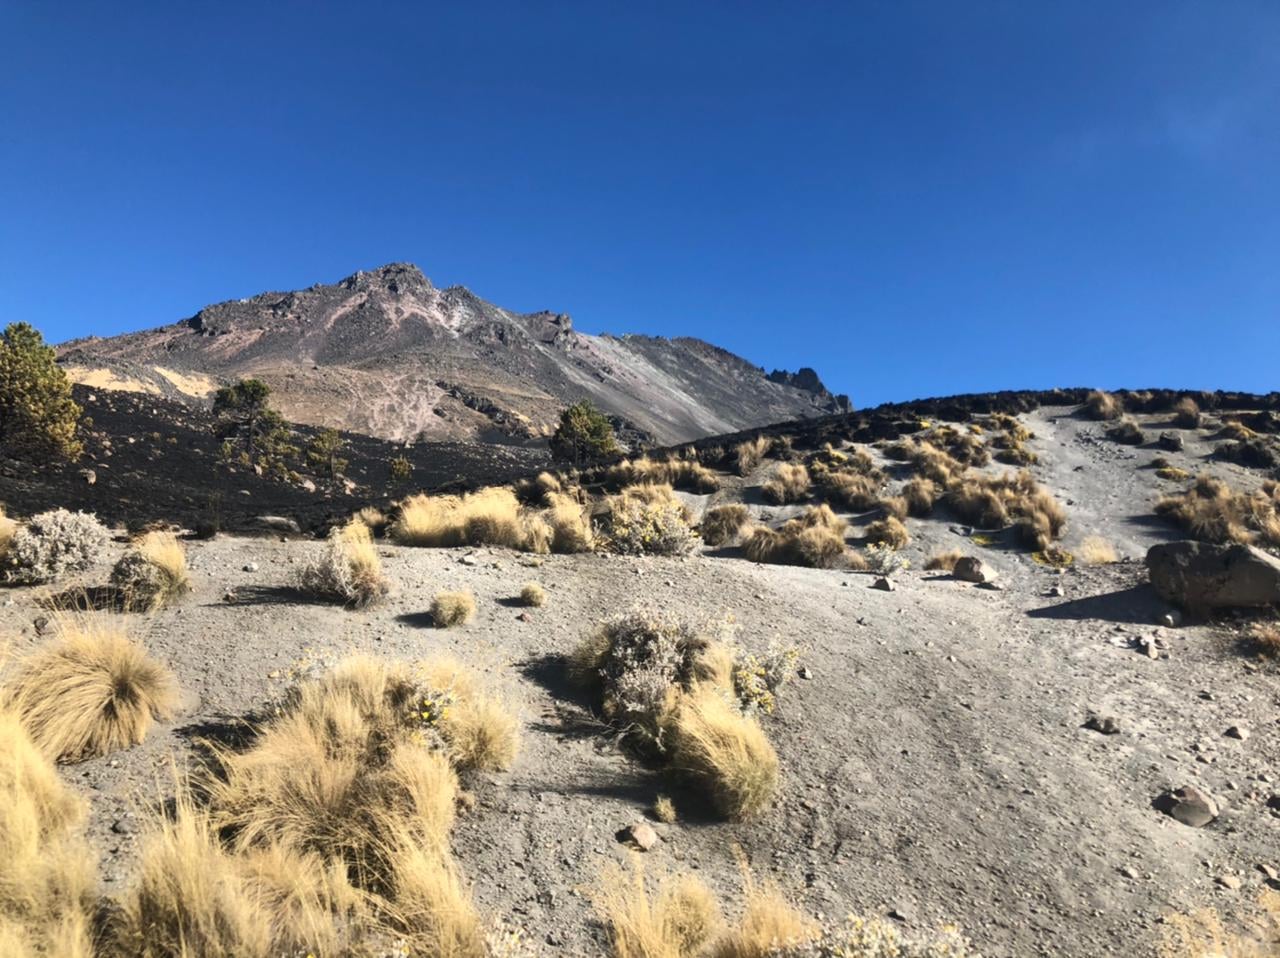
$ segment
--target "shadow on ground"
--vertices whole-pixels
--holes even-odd
[[[1160,614],[1168,608],[1145,583],[1114,592],[1071,600],[1055,605],[1029,610],[1026,615],[1031,618],[1067,620],[1097,620],[1141,624],[1154,624]]]

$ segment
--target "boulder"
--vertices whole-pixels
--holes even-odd
[[[1183,438],[1180,434],[1172,432],[1163,432],[1159,435],[1158,442],[1160,448],[1169,451],[1182,451],[1184,447],[1184,442]]]
[[[1250,546],[1238,544],[1213,544],[1194,541],[1178,541],[1153,546],[1148,552],[1146,562],[1152,586],[1161,597],[1188,610],[1202,612],[1213,608],[1266,606],[1280,601],[1280,560]]]
[[[271,515],[257,516],[257,524],[263,528],[275,531],[293,534],[300,534],[300,528],[297,522],[291,518]]]
[[[1161,796],[1156,802],[1157,808],[1183,824],[1192,827],[1203,827],[1216,819],[1219,813],[1218,805],[1209,794],[1194,786],[1188,785]]]
[[[997,570],[979,558],[966,556],[957,561],[953,570],[953,575],[960,580],[979,584],[993,582],[999,575]]]

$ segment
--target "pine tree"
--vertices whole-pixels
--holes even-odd
[[[553,455],[576,466],[587,460],[601,458],[617,452],[618,448],[612,427],[607,418],[587,400],[582,400],[567,408],[562,414],[560,423],[550,442]]]
[[[0,336],[0,448],[17,452],[28,452],[71,459],[78,458],[83,446],[75,435],[82,410],[71,398],[71,386],[64,372],[57,364],[55,351],[45,344],[40,333],[29,324],[20,322],[8,325]]]

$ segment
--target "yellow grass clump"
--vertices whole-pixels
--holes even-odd
[[[930,479],[918,477],[909,481],[902,487],[901,494],[906,503],[908,515],[918,517],[928,516],[932,511],[939,492],[937,484]]]
[[[1199,428],[1201,424],[1201,411],[1199,406],[1192,397],[1184,397],[1174,405],[1174,424],[1182,428],[1191,429]]]
[[[748,524],[750,517],[749,509],[742,503],[730,503],[716,506],[708,510],[703,517],[700,528],[700,532],[704,541],[713,547],[730,544],[737,540],[744,527]]]
[[[3,557],[9,546],[16,532],[17,524],[5,514],[4,506],[0,506],[0,557]]]
[[[720,478],[711,470],[694,459],[669,458],[658,460],[641,457],[634,460],[624,460],[608,469],[608,476],[611,481],[621,484],[666,484],[679,489],[706,494],[720,489]]]
[[[441,591],[433,598],[430,608],[430,613],[437,627],[448,628],[468,623],[474,616],[476,611],[476,603],[473,595],[467,591]]]
[[[761,492],[769,501],[779,504],[798,502],[809,494],[811,487],[811,480],[808,469],[801,463],[780,463],[775,469],[772,477],[761,486]]]
[[[955,549],[933,555],[927,561],[924,567],[926,571],[938,571],[953,572],[958,561],[965,556],[962,551]]]
[[[772,444],[770,439],[762,434],[737,445],[734,450],[734,456],[736,468],[738,475],[745,477],[757,467],[770,450]]]
[[[98,756],[142,742],[155,719],[169,716],[177,703],[176,681],[168,668],[150,657],[142,647],[129,639],[117,626],[69,620],[63,623],[59,637],[26,657],[3,696],[19,716],[39,749],[53,760],[76,761]]]
[[[80,833],[85,815],[85,804],[66,789],[54,768],[32,741],[15,711],[0,707],[0,863],[0,950],[17,958],[54,955],[60,958],[93,958],[90,929],[95,877],[94,857]]]
[[[393,537],[403,545],[429,547],[453,547],[465,545],[493,545],[514,548],[526,548],[528,535],[526,528],[522,527],[519,503],[513,491],[505,487],[491,487],[460,496],[432,496],[421,494],[409,497],[401,504],[399,517],[391,528]]]
[[[714,938],[721,924],[720,907],[714,895],[701,880],[690,874],[661,877],[653,893],[647,889],[643,870],[637,862],[629,873],[614,862],[603,868],[591,895],[594,907],[608,931],[612,958],[697,958]]]
[[[900,519],[893,515],[889,515],[872,523],[867,527],[866,536],[868,542],[883,545],[895,550],[905,547],[910,542],[910,536],[906,527]]]
[[[1080,561],[1087,565],[1097,565],[1114,564],[1120,560],[1114,547],[1108,540],[1099,536],[1089,536],[1084,539],[1076,553]]]
[[[1267,888],[1258,899],[1260,915],[1238,930],[1229,928],[1216,908],[1206,908],[1187,914],[1174,914],[1164,917],[1164,930],[1157,947],[1158,958],[1273,958],[1280,953],[1276,946],[1280,939],[1280,893]]]
[[[1087,396],[1083,408],[1090,417],[1096,420],[1114,420],[1120,418],[1124,411],[1124,405],[1120,398],[1101,390],[1093,390]]]
[[[879,500],[880,479],[876,476],[845,469],[823,473],[819,483],[822,494],[827,501],[854,512],[864,512],[874,507]]]
[[[1215,543],[1232,543],[1280,546],[1280,483],[1270,480],[1252,494],[1234,490],[1224,480],[1204,474],[1185,493],[1160,500],[1155,507],[1155,513],[1179,525],[1196,538]]]
[[[673,824],[678,820],[678,816],[676,807],[670,797],[665,795],[659,795],[655,800],[653,805],[652,812],[655,818],[659,821],[665,824]]]
[[[1066,512],[1044,487],[1040,486],[1027,471],[1022,471],[1016,474],[1008,473],[1002,476],[968,476],[948,491],[946,503],[965,522],[983,529],[1001,528],[1016,520],[1019,539],[1029,547],[1043,552],[1063,533],[1066,523]]]
[[[756,718],[740,711],[727,701],[726,697],[710,685],[701,685],[680,699],[671,730],[673,767],[697,783],[708,796],[719,813],[731,820],[746,820],[760,815],[772,802],[778,786],[779,766],[777,755]]]
[[[1253,623],[1247,633],[1251,641],[1261,653],[1270,657],[1280,657],[1280,621],[1272,622]]]
[[[299,575],[299,588],[310,594],[342,602],[355,607],[364,607],[383,597],[389,590],[389,585],[382,571],[381,561],[369,526],[363,522],[354,520],[331,531],[323,553],[318,559],[304,566]]]
[[[589,518],[585,509],[573,496],[565,493],[552,493],[548,498],[549,507],[543,514],[552,531],[550,547],[552,552],[566,554],[591,551],[594,547],[595,542]]]
[[[372,506],[365,506],[359,510],[352,516],[353,520],[358,521],[367,526],[372,534],[379,535],[385,532],[390,522],[389,517],[379,508]]]
[[[786,522],[778,531],[762,526],[752,529],[742,542],[743,553],[752,561],[765,563],[798,565],[822,568],[833,568],[849,558],[844,537],[847,524],[825,504],[810,508],[803,514]]]
[[[458,770],[504,770],[510,767],[519,751],[519,722],[497,699],[482,692],[473,673],[454,658],[437,658],[421,664],[418,673],[429,692],[429,697],[440,702],[438,728],[447,746],[450,759]]]
[[[762,887],[748,880],[745,909],[740,921],[711,949],[710,958],[771,958],[775,955],[789,953],[788,949],[797,948],[817,939],[820,933],[820,927],[796,908],[772,885]],[[850,958],[862,958],[855,953]]]
[[[530,607],[540,607],[545,604],[546,598],[546,594],[544,589],[539,583],[533,582],[528,582],[522,586],[519,598],[521,604]]]
[[[139,538],[112,569],[111,583],[121,596],[125,607],[134,610],[151,611],[170,604],[191,589],[185,550],[175,534],[165,531],[151,531]]]

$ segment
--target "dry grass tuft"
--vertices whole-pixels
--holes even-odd
[[[92,958],[90,928],[95,877],[94,857],[79,833],[85,816],[85,805],[63,785],[55,769],[36,747],[15,712],[0,708],[0,862],[0,941],[4,954],[20,958],[42,956],[64,958]]]
[[[710,685],[701,685],[680,699],[671,728],[673,767],[697,783],[708,796],[719,813],[728,819],[738,821],[756,817],[771,805],[778,786],[779,766],[777,755],[756,718],[741,712],[727,701],[726,697]]]
[[[937,484],[930,479],[917,477],[909,481],[902,487],[901,494],[907,505],[907,511],[910,516],[925,517],[932,513],[939,491]]]
[[[773,886],[760,887],[749,881],[746,891],[746,906],[741,921],[711,950],[711,958],[772,958],[776,955],[789,955],[788,949],[800,947],[817,939],[820,933],[820,927],[797,909]],[[851,958],[862,958],[855,953]]]
[[[1160,958],[1274,958],[1278,953],[1276,945],[1280,940],[1280,894],[1268,888],[1259,898],[1261,916],[1239,931],[1229,929],[1216,909],[1207,907],[1191,914],[1173,914],[1165,917],[1165,929],[1158,944],[1157,953]]]
[[[391,528],[392,536],[403,545],[427,547],[450,547],[487,544],[515,548],[526,548],[528,539],[527,527],[522,526],[519,504],[514,492],[507,487],[491,487],[461,496],[430,496],[422,494],[411,496],[401,504],[399,517]]]
[[[823,496],[829,503],[833,503],[853,512],[864,512],[875,507],[879,500],[879,491],[882,484],[881,480],[876,476],[845,469],[827,472],[821,475],[819,485]]]
[[[1247,632],[1248,637],[1261,653],[1270,657],[1280,657],[1280,621],[1275,622],[1257,623],[1252,624]]]
[[[1083,408],[1090,417],[1096,420],[1116,420],[1122,415],[1124,408],[1122,401],[1117,397],[1109,393],[1099,390],[1094,390],[1088,394]]]
[[[892,515],[871,523],[866,529],[866,537],[869,542],[875,544],[881,544],[895,550],[901,549],[909,543],[910,537],[908,530],[901,520]]]
[[[389,517],[381,510],[373,506],[365,506],[359,510],[352,516],[353,520],[363,523],[374,536],[382,535],[388,527],[390,522]]]
[[[430,693],[430,697],[445,703],[438,720],[439,731],[446,743],[451,761],[459,770],[506,770],[514,762],[519,750],[519,721],[497,699],[483,693],[479,688],[474,674],[459,662],[450,658],[438,658],[424,663],[418,671]]]
[[[847,550],[844,537],[847,524],[824,504],[810,508],[800,516],[788,521],[778,531],[761,526],[753,529],[743,540],[743,553],[752,561],[765,563],[799,565],[820,568],[834,568],[847,559]]]
[[[1201,411],[1199,406],[1192,397],[1183,397],[1174,407],[1174,424],[1182,428],[1191,429],[1199,428],[1201,424]]]
[[[1156,473],[1159,478],[1169,481],[1174,481],[1185,482],[1191,478],[1191,473],[1184,469],[1170,465],[1164,465],[1157,468]]]
[[[772,503],[784,504],[797,502],[809,495],[812,484],[808,469],[801,463],[780,463],[775,469],[772,477],[761,486],[761,494]]]
[[[153,531],[146,534],[115,564],[110,577],[111,586],[120,594],[125,608],[142,611],[153,611],[170,604],[191,590],[190,580],[184,547],[172,532]]]
[[[1156,505],[1155,512],[1180,526],[1194,537],[1208,542],[1280,546],[1280,484],[1270,480],[1252,494],[1233,490],[1224,480],[1203,474],[1185,493],[1160,500]]]
[[[1125,416],[1114,426],[1106,430],[1106,436],[1117,443],[1129,445],[1140,445],[1147,440],[1144,433],[1133,418]]]
[[[709,546],[720,546],[730,544],[737,540],[744,527],[748,524],[750,517],[749,509],[741,503],[733,503],[716,506],[707,511],[702,520],[700,530],[702,538]]]
[[[965,556],[961,550],[956,549],[936,554],[928,559],[924,567],[926,571],[938,571],[953,572],[958,561]]]
[[[676,808],[671,798],[665,795],[660,795],[655,799],[652,810],[655,819],[665,824],[673,824],[678,820],[678,816]]]
[[[948,506],[965,522],[982,529],[1003,528],[1016,518],[1018,537],[1028,547],[1043,551],[1062,535],[1066,524],[1066,512],[1046,489],[1038,484],[1027,471],[995,477],[968,477],[948,492],[946,499]]]
[[[768,436],[760,435],[752,439],[739,444],[734,449],[735,464],[738,475],[745,477],[758,466],[770,449],[772,444]]]
[[[654,893],[648,892],[642,867],[637,862],[629,874],[616,863],[609,863],[603,869],[591,895],[596,912],[609,931],[612,958],[697,958],[715,936],[721,924],[720,909],[714,895],[698,878],[688,874],[661,878]]]
[[[449,628],[465,624],[471,621],[476,612],[476,604],[474,596],[468,591],[441,591],[433,598],[430,608],[430,613],[436,626],[440,628]]]
[[[892,517],[901,522],[907,518],[909,513],[909,505],[905,496],[884,497],[877,502],[877,506],[883,511],[886,516]]]
[[[3,506],[0,506],[0,558],[2,558],[7,551],[17,529],[17,523],[6,516]]]
[[[168,716],[177,703],[174,675],[116,627],[97,623],[67,621],[57,639],[32,653],[22,664],[4,696],[17,713],[38,746],[51,759],[77,761],[98,756],[142,742],[155,719]]]
[[[522,586],[519,598],[522,605],[530,607],[540,607],[544,605],[546,600],[546,593],[543,587],[539,583],[533,582],[528,582]]]
[[[551,530],[551,552],[566,554],[588,552],[594,548],[595,542],[588,515],[582,504],[572,495],[565,493],[553,493],[548,496],[549,506],[543,515]]]
[[[301,590],[310,594],[339,601],[355,607],[365,607],[386,595],[389,589],[369,526],[355,519],[346,525],[331,531],[322,557],[304,566],[297,579]]]
[[[1084,539],[1079,548],[1077,554],[1081,562],[1087,565],[1100,565],[1113,564],[1120,561],[1116,551],[1110,542],[1100,536],[1091,536]]]
[[[625,460],[609,468],[607,475],[611,482],[619,484],[664,484],[684,490],[705,494],[717,491],[720,487],[720,479],[715,473],[694,459],[669,458],[657,460],[641,457],[634,460]]]

